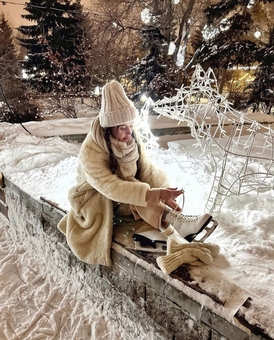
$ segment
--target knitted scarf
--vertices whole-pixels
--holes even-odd
[[[137,171],[137,161],[139,158],[139,154],[137,145],[133,137],[129,142],[130,143],[124,143],[117,140],[110,136],[110,141],[112,150],[115,157],[118,163],[119,167],[117,174],[120,177],[127,180],[132,180],[134,177]]]

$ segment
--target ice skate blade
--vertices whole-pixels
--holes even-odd
[[[172,233],[168,235],[168,237],[174,240],[179,244],[185,244],[193,242],[204,242],[216,228],[218,226],[218,222],[210,217],[208,220],[199,231],[198,233],[191,234],[184,237],[182,236],[181,236],[174,228]]]
[[[135,246],[135,249],[138,250],[148,252],[161,253],[165,253],[166,251],[166,247],[167,237],[157,230],[153,230],[151,231],[147,231],[133,234],[133,238]]]
[[[195,238],[194,238],[192,242],[204,242],[211,234],[217,227],[218,226],[218,222],[216,220],[212,219],[211,220],[205,227],[202,231],[201,233],[197,234]]]
[[[204,230],[209,224],[212,220],[212,216],[209,216],[209,218],[207,220],[200,229],[197,233],[192,234],[185,236],[185,239],[189,242],[191,243],[196,237],[198,235],[204,231]]]
[[[134,250],[150,253],[159,254],[166,254],[166,249],[167,249],[166,245],[161,244],[157,243],[155,244],[155,248],[151,246],[147,245],[142,245],[138,242],[134,242]]]

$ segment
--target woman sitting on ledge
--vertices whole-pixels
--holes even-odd
[[[79,155],[79,163],[77,181],[77,185],[70,189],[69,198],[71,209],[58,224],[58,228],[66,235],[68,244],[76,256],[82,261],[92,264],[111,265],[110,253],[112,238],[114,214],[125,215],[133,215],[135,219],[142,219],[153,227],[162,231],[168,237],[190,241],[205,228],[212,218],[209,214],[191,216],[183,215],[180,206],[176,203],[176,199],[184,191],[170,188],[166,175],[148,160],[134,129],[134,121],[138,116],[137,110],[126,95],[122,86],[116,81],[112,81],[104,86],[102,90],[102,103],[99,115],[92,121],[91,129],[81,147]]]

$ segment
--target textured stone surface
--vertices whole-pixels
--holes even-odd
[[[225,320],[206,308],[203,308],[201,318],[202,321],[208,325],[208,326],[216,331],[225,337],[230,340],[245,340],[249,339],[249,334],[245,333],[244,331]]]
[[[169,334],[174,334],[176,338],[188,340],[198,339],[200,340],[209,339],[210,332],[210,328],[203,325],[198,321],[194,318],[183,312],[180,308],[170,301],[163,296],[158,295],[153,289],[147,288],[146,301],[146,310],[148,315],[154,318],[155,321],[163,326],[167,330]]]
[[[111,256],[113,263],[117,266],[122,269],[127,273],[131,275],[134,275],[135,265],[129,258],[124,256],[116,251],[115,252],[112,248]]]
[[[174,287],[170,286],[171,285],[166,285],[165,288],[164,293],[167,298],[171,301],[173,302],[179,307],[186,313],[193,316],[197,319],[201,318],[200,317],[201,311],[201,305],[195,301],[186,296],[184,293]]]
[[[145,287],[144,283],[138,280],[133,276],[131,276],[123,270],[118,267],[114,265],[111,267],[102,267],[102,273],[104,277],[108,280],[110,284],[114,286],[120,293],[124,294],[129,297],[132,302],[139,308],[144,308],[145,303]]]
[[[7,219],[8,217],[8,208],[5,202],[0,199],[0,213],[3,214]]]
[[[141,281],[154,289],[158,294],[163,295],[164,293],[165,285],[165,281],[154,273],[142,267],[142,266],[138,264],[135,266],[135,270],[134,273],[139,279]]]

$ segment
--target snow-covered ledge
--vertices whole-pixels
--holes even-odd
[[[262,315],[270,313],[261,301],[251,296],[238,286],[225,280],[221,276],[214,273],[211,279],[220,286],[220,293],[217,297],[210,292],[210,282],[203,286],[203,279],[199,282],[191,277],[186,267],[182,267],[170,275],[163,274],[150,256],[142,256],[134,251],[125,248],[115,237],[113,242],[112,251],[113,264],[111,268],[84,264],[75,257],[67,246],[65,238],[56,227],[58,222],[65,212],[52,204],[43,200],[36,200],[22,190],[8,179],[0,178],[0,212],[8,217],[13,237],[25,242],[30,250],[36,253],[38,257],[47,257],[48,265],[58,269],[60,274],[70,278],[76,289],[80,289],[84,292],[86,299],[100,304],[110,316],[127,330],[129,338],[144,339],[194,339],[205,340],[212,339],[217,340],[234,339],[240,340],[273,339],[273,334],[268,334],[268,330],[273,329],[271,325],[259,324],[253,320],[252,310],[256,309],[256,314],[260,309]],[[223,301],[222,292],[224,287],[229,292],[230,300]],[[268,315],[264,320],[271,320]],[[232,298],[237,296],[237,302]],[[239,306],[239,296],[242,301]]]

